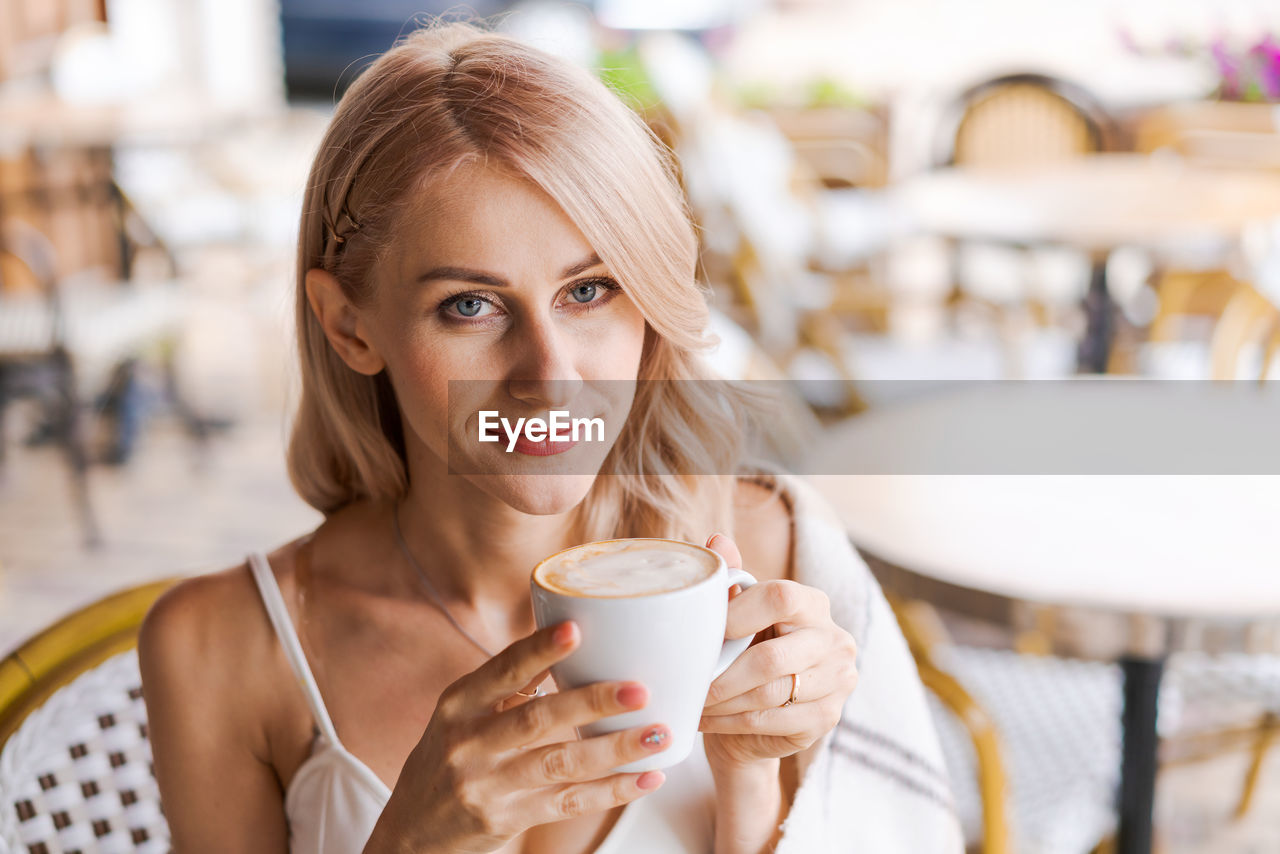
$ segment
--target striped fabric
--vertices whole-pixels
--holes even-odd
[[[776,854],[825,854],[837,852],[872,852],[876,854],[947,854],[964,851],[963,839],[940,743],[917,671],[896,620],[875,579],[849,541],[842,523],[828,503],[806,482],[788,474],[782,479],[793,505],[795,580],[822,590],[830,597],[832,618],[853,635],[858,645],[859,681],[836,728],[828,734],[809,766],[800,768],[801,781]]]

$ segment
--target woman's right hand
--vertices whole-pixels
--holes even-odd
[[[581,638],[575,623],[565,622],[538,631],[515,642],[474,671],[453,682],[442,694],[423,736],[410,755],[364,852],[492,852],[528,828],[622,806],[656,789],[665,778],[661,771],[610,774],[611,769],[663,750],[670,744],[670,730],[660,722],[581,740],[558,741],[562,733],[605,717],[642,708],[648,701],[647,689],[635,682],[603,682],[536,698],[508,708],[510,697],[537,684],[548,668],[575,650]]]

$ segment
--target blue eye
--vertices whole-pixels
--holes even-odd
[[[475,297],[467,297],[458,300],[455,304],[460,314],[467,317],[474,317],[478,315],[483,307],[484,301]]]
[[[497,313],[490,298],[478,293],[467,292],[448,297],[440,304],[438,309],[443,316],[457,320],[461,318],[469,319],[484,318]]]
[[[501,298],[488,292],[468,291],[446,297],[436,306],[440,317],[446,321],[460,324],[464,321],[496,321],[505,314]],[[604,277],[574,283],[561,292],[569,296],[568,302],[581,308],[581,314],[607,305],[622,290],[620,285],[611,278]],[[577,309],[569,309],[574,313],[580,313]],[[565,304],[561,302],[560,307],[564,308]]]

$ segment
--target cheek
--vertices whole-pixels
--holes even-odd
[[[403,415],[413,432],[434,450],[441,454],[445,452],[449,402],[449,379],[467,375],[459,372],[465,370],[445,347],[433,346],[429,340],[411,334],[402,339],[404,344],[386,356]]]
[[[628,300],[607,324],[603,324],[584,349],[587,366],[583,375],[592,378],[624,379],[629,380],[637,376],[645,338],[646,324],[641,312]]]

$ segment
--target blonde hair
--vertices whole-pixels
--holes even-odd
[[[342,98],[313,164],[303,206],[298,251],[296,314],[301,370],[301,394],[287,453],[292,484],[304,500],[327,515],[358,499],[397,499],[407,491],[408,477],[399,407],[385,371],[371,378],[351,369],[331,347],[305,296],[305,272],[320,267],[335,276],[348,299],[360,306],[372,298],[372,270],[391,241],[396,216],[416,189],[470,160],[499,166],[533,181],[565,211],[638,307],[648,324],[632,413],[575,516],[576,533],[585,540],[627,536],[660,536],[700,541],[714,530],[732,533],[732,481],[743,452],[741,442],[753,405],[752,392],[716,383],[698,353],[709,345],[707,299],[695,276],[697,242],[670,154],[634,113],[587,72],[514,40],[467,23],[433,24],[408,35],[364,72]]]

